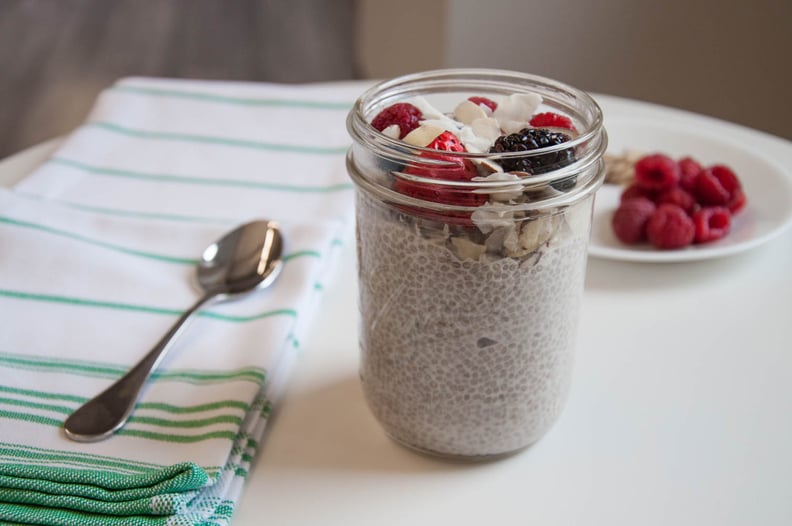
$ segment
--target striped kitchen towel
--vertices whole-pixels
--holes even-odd
[[[87,121],[70,135],[47,161],[11,189],[0,189],[0,483],[0,522],[51,525],[215,525],[228,524],[270,413],[305,337],[338,250],[350,232],[353,190],[342,162],[349,141],[344,124],[347,111],[364,86],[359,83],[290,86],[261,84],[131,78],[119,82],[102,93]],[[279,221],[285,237],[285,266],[278,280],[269,288],[203,309],[173,346],[163,366],[155,374],[126,426],[106,441],[87,444],[66,440],[60,426],[68,414],[126,372],[200,295],[194,281],[195,263],[205,247],[236,225],[258,217]]]

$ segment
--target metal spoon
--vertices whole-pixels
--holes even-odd
[[[145,383],[161,361],[173,340],[181,333],[186,321],[203,306],[212,300],[223,299],[252,290],[257,287],[266,287],[274,281],[282,267],[282,237],[277,224],[271,221],[255,221],[238,227],[205,249],[197,266],[197,279],[205,295],[180,317],[173,326],[145,357],[121,378],[101,393],[80,407],[66,419],[63,425],[66,436],[74,441],[91,442],[106,439],[124,425],[132,411]]]

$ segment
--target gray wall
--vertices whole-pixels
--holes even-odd
[[[586,90],[655,102],[722,118],[792,139],[792,0],[689,0],[685,1],[601,0],[593,3],[576,0],[445,0],[440,2],[361,0],[368,10],[358,23],[368,25],[368,33],[376,36],[372,45],[362,32],[358,47],[369,51],[360,55],[362,73],[376,78],[431,67],[495,67],[530,72],[556,78]],[[410,31],[409,16],[432,30]],[[407,32],[413,40],[408,50],[399,43]],[[394,3],[398,6],[399,24],[393,24]],[[420,7],[428,2],[434,5],[428,12]],[[373,58],[371,48],[379,50]]]

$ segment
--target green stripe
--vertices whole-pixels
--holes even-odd
[[[29,461],[59,463],[67,463],[89,467],[99,466],[115,470],[119,469],[132,472],[142,473],[160,470],[167,467],[166,465],[87,453],[61,450],[40,448],[26,445],[0,442],[0,457],[8,458],[21,459]],[[221,471],[221,466],[198,466],[208,473]]]
[[[74,407],[58,406],[59,405],[44,404],[17,399],[12,398],[0,397],[0,404],[12,405],[26,407],[34,409],[59,413],[64,414],[69,414],[74,411]]]
[[[193,265],[197,265],[199,260],[195,258],[188,258],[172,256],[137,250],[104,241],[91,238],[75,233],[41,224],[0,216],[0,223],[3,223],[24,228],[28,228],[63,237],[126,254],[147,258],[170,263]],[[315,250],[302,250],[290,254],[286,254],[281,258],[283,262],[306,256],[318,258],[321,258],[321,253]]]
[[[170,413],[179,414],[201,412],[210,411],[219,409],[232,408],[238,409],[247,412],[250,406],[245,402],[234,400],[223,400],[215,402],[189,406],[177,406],[170,404],[155,402],[143,402],[138,404],[137,408],[144,409],[159,410]]]
[[[176,414],[185,414],[212,411],[215,410],[232,408],[247,412],[250,407],[248,403],[236,400],[222,400],[220,401],[188,406],[178,406],[170,404],[158,402],[142,402],[136,405],[138,409],[156,410]],[[86,402],[89,398],[62,393],[52,393],[27,389],[16,388],[0,385],[0,392],[10,393],[20,396],[24,396],[50,400],[58,400],[72,402],[79,404]],[[251,375],[259,377],[263,380],[264,374],[254,374],[256,371],[246,371],[245,375]],[[124,370],[120,368],[116,368],[116,372],[120,375]],[[4,359],[0,357],[0,364]]]
[[[183,175],[144,172],[91,165],[75,160],[58,157],[54,157],[47,162],[71,167],[91,174],[170,183],[197,185],[238,187],[253,189],[301,193],[327,193],[352,190],[355,186],[351,183],[341,183],[323,186],[307,186],[229,178],[217,179]]]
[[[138,416],[132,415],[129,421],[134,424],[147,424],[162,427],[185,428],[195,428],[206,427],[218,424],[230,423],[239,426],[243,422],[241,417],[233,415],[218,415],[213,417],[209,417],[201,419],[183,420],[169,420],[160,418],[145,416]]]
[[[163,465],[140,461],[128,460],[80,452],[46,449],[27,445],[7,443],[0,443],[0,455],[9,458],[16,458],[40,460],[50,459],[55,462],[60,462],[64,461],[88,464],[95,466],[121,467],[123,469],[141,472],[163,468]]]
[[[218,415],[201,419],[179,420],[171,420],[143,415],[137,415],[133,414],[129,419],[130,423],[146,424],[163,427],[186,428],[192,428],[205,427],[217,424],[229,423],[239,426],[242,422],[242,418],[235,415]],[[70,414],[76,409],[74,407],[45,404],[12,398],[0,397],[0,404],[19,406],[37,410],[53,412],[66,415]]]
[[[146,139],[156,140],[199,143],[280,152],[319,155],[342,155],[346,153],[348,146],[338,147],[330,147],[298,145],[264,142],[213,136],[136,129],[105,121],[92,121],[82,126],[95,128],[127,136]]]
[[[78,403],[84,403],[88,398],[61,393],[50,393],[26,389],[15,388],[6,386],[0,385],[0,392],[12,393],[13,394],[51,400],[60,400]]]
[[[184,258],[159,254],[133,249],[91,238],[78,234],[64,230],[26,221],[17,220],[9,217],[0,216],[0,223],[37,230],[52,234],[123,253],[156,260],[171,263],[196,265],[199,259],[191,258]]]
[[[126,368],[101,368],[75,364],[51,363],[7,357],[0,357],[0,364],[10,367],[26,370],[45,370],[98,378],[116,379],[126,372]],[[225,373],[208,372],[155,371],[151,377],[151,381],[177,381],[194,384],[211,383],[235,381],[249,381],[259,385],[264,381],[265,375],[258,371],[250,370]]]
[[[178,316],[182,314],[181,310],[133,304],[103,301],[72,297],[55,295],[37,294],[18,291],[0,289],[0,295],[17,299],[55,303],[68,304],[72,305],[131,311],[165,315]],[[297,311],[293,309],[276,309],[253,315],[245,316],[226,315],[208,311],[200,311],[196,313],[197,316],[237,323],[243,323],[278,316],[297,317]]]
[[[234,440],[237,434],[235,431],[212,431],[194,435],[178,435],[126,428],[121,428],[116,434],[136,437],[153,440],[176,443],[192,443],[206,440],[219,439]],[[62,425],[62,421],[58,419],[25,413],[21,413],[3,410],[0,409],[0,417],[3,418],[23,421],[46,426],[59,427]]]
[[[236,224],[239,220],[227,218],[215,218],[211,217],[135,211],[111,208],[91,206],[50,197],[46,198],[42,196],[14,188],[12,190],[17,196],[38,201],[53,201],[63,206],[84,211],[96,212],[109,215],[170,221],[202,223],[221,224]]]
[[[263,106],[345,111],[351,109],[353,103],[288,99],[268,98],[258,98],[236,97],[197,92],[171,89],[153,88],[135,86],[117,85],[108,90],[128,93],[187,99],[209,102],[247,106]]]
[[[285,262],[301,257],[310,257],[321,258],[321,253],[315,250],[303,250],[282,256],[282,261]]]

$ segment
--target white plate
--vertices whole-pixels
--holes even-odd
[[[618,241],[611,229],[611,218],[618,204],[623,187],[605,184],[598,192],[596,198],[589,254],[595,257],[642,262],[673,262],[699,260],[725,256],[751,249],[777,236],[792,224],[792,176],[778,166],[762,157],[761,152],[751,151],[725,137],[704,134],[695,127],[674,128],[655,122],[619,118],[606,122],[609,139],[609,153],[619,154],[629,149],[650,153],[661,152],[676,158],[691,156],[706,166],[717,163],[729,165],[741,179],[747,199],[747,206],[740,214],[734,217],[731,232],[724,238],[715,242],[692,246],[678,250],[658,250],[648,244],[626,245]]]

